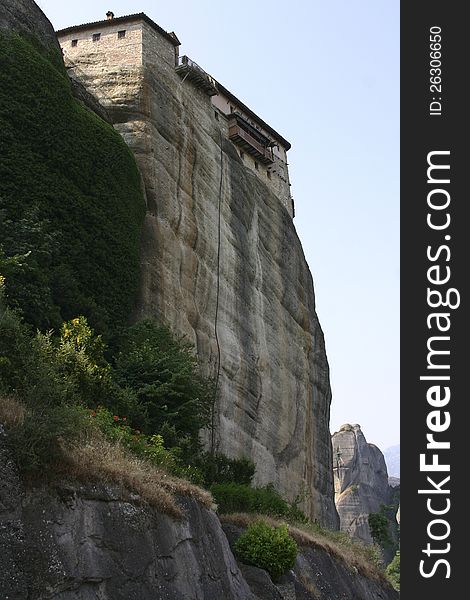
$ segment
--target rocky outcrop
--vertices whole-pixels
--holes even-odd
[[[149,47],[141,39],[131,54],[131,36],[122,54],[113,46],[101,55],[96,44],[80,40],[77,54],[72,53],[70,33],[64,39],[64,51],[76,66],[76,75],[107,109],[115,125],[134,152],[145,181],[148,206],[142,241],[142,285],[133,318],[152,316],[163,321],[193,342],[208,373],[219,378],[219,399],[215,408],[216,449],[232,457],[249,456],[256,464],[255,485],[271,483],[290,501],[299,495],[305,498],[303,509],[314,519],[333,528],[339,523],[334,505],[331,443],[328,429],[331,394],[323,334],[316,314],[312,278],[291,218],[277,197],[245,164],[228,138],[227,123],[221,115],[217,119],[208,95],[177,75],[174,68],[174,47],[164,38],[149,34]]]
[[[74,77],[74,71],[69,69],[70,82],[73,96],[102,119],[111,124],[111,120],[105,108],[100,103],[96,97],[92,95],[76,77]]]
[[[0,430],[0,587],[4,599],[14,600],[56,598],[62,600],[156,600],[216,599],[255,600],[239,570],[216,515],[193,500],[185,498],[180,500],[186,516],[182,521],[176,521],[139,502],[137,495],[134,502],[124,501],[119,489],[111,486],[56,483],[53,488],[44,485],[25,491],[5,448],[4,439]]]
[[[347,425],[341,426],[340,431],[333,434],[332,441],[334,456],[335,500],[340,519],[340,529],[368,543],[373,542],[368,523],[368,517],[370,513],[380,512],[381,505],[389,505],[392,500],[392,491],[388,483],[388,476],[384,458],[382,452],[374,445],[367,442],[359,425]]]
[[[299,553],[294,570],[275,585],[265,571],[236,563],[227,538],[216,515],[190,498],[179,499],[185,514],[182,520],[175,520],[142,503],[137,495],[126,500],[118,487],[64,482],[25,488],[8,453],[3,432],[0,424],[0,587],[3,598],[10,600],[96,600],[274,600],[342,600],[347,597],[362,600],[395,600],[397,596],[386,583],[368,579],[322,551],[306,547]],[[243,530],[232,527],[227,533],[232,542]]]
[[[275,585],[265,571],[251,566],[240,565],[242,572],[257,600],[391,600],[398,600],[398,594],[390,585],[383,580],[372,579],[360,573],[355,569],[348,566],[340,560],[334,558],[321,548],[303,547],[299,551],[294,568],[285,575]],[[223,527],[232,548],[242,531],[242,529],[232,524],[224,523]]]
[[[12,31],[33,36],[38,41],[43,45],[45,49],[52,47],[59,49],[59,45],[52,25],[47,18],[38,5],[30,0],[2,0],[0,10],[0,30]]]

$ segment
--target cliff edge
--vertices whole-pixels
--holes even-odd
[[[328,365],[323,334],[316,313],[312,278],[288,210],[259,173],[230,139],[229,120],[214,106],[205,90],[177,74],[175,56],[179,42],[140,14],[66,29],[59,33],[66,63],[76,78],[105,106],[115,126],[134,152],[145,183],[147,206],[141,250],[142,280],[133,318],[156,317],[193,342],[208,374],[218,379],[220,395],[215,407],[215,437],[205,442],[230,457],[247,456],[256,463],[255,485],[273,484],[290,501],[303,497],[302,509],[313,519],[333,528],[339,525],[333,498],[332,457],[328,422],[331,397]]]

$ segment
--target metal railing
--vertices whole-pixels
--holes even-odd
[[[215,79],[210,75],[197,63],[191,59],[186,55],[182,55],[184,56],[178,57],[177,67],[188,67],[197,71],[201,75],[205,77],[209,82],[211,84],[217,89],[217,83]]]

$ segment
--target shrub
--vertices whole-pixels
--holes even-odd
[[[247,563],[266,570],[274,581],[280,578],[283,574],[294,566],[297,554],[297,544],[289,535],[288,529],[287,525],[283,524],[278,527],[272,527],[262,521],[257,521],[248,527],[246,531],[240,536],[235,545],[236,551],[241,560]]]
[[[146,435],[140,430],[132,428],[127,422],[127,417],[114,414],[104,408],[100,407],[95,411],[90,411],[91,418],[108,440],[119,443],[130,450],[134,454],[139,457],[149,460],[153,465],[163,467],[174,474],[180,466],[181,468],[177,449],[165,449],[163,437],[158,434]]]
[[[374,513],[369,513],[368,522],[372,537],[376,543],[384,547],[390,546],[394,543],[391,538],[389,530],[390,522],[386,515],[386,506],[382,504],[380,512]]]
[[[246,458],[236,459],[232,459],[220,454],[213,455],[205,452],[197,462],[197,464],[203,475],[205,485],[209,486],[214,484],[235,483],[245,485],[250,485],[255,472],[255,466],[253,462]]]
[[[286,502],[274,488],[271,483],[265,487],[253,488],[247,485],[242,485],[233,483],[214,484],[209,488],[219,509],[219,513],[223,514],[243,512],[260,514],[279,517],[297,521],[305,521],[305,515],[296,507]]]
[[[342,561],[350,570],[359,572],[369,579],[382,582],[388,581],[383,570],[382,554],[378,546],[366,544],[350,537],[344,532],[329,530],[315,523],[309,522],[296,525],[289,525],[289,535],[302,547],[311,547],[315,549],[321,548],[331,556]],[[260,520],[260,516],[244,513],[221,516],[221,523],[230,523],[246,529],[250,524]],[[280,525],[280,521],[272,517],[263,517],[262,520],[269,525],[275,527]]]
[[[65,440],[69,443],[80,436],[85,430],[87,426],[87,415],[79,406],[57,406],[43,407],[39,410],[27,410],[21,424],[11,428],[8,437],[8,442],[14,453],[16,462],[20,470],[25,473],[37,472],[47,467],[61,462],[62,456],[62,444]]]
[[[198,446],[198,436],[201,429],[209,426],[214,397],[214,387],[209,379],[202,376],[199,370],[192,346],[180,338],[175,337],[169,329],[148,319],[140,322],[125,331],[119,343],[119,349],[115,364],[115,380],[122,387],[127,387],[134,391],[140,405],[145,409],[148,419],[146,430],[150,432],[157,432],[166,427],[168,431],[173,429],[176,437],[180,438],[186,435]]]
[[[105,437],[106,439],[127,449],[134,455],[148,462],[157,467],[161,467],[172,474],[197,484],[203,483],[202,475],[196,467],[183,463],[181,449],[177,446],[170,448],[165,446],[163,436],[159,434],[147,435],[140,430],[130,426],[127,417],[114,414],[105,408],[99,407],[95,410],[90,411],[90,416],[93,423]]]
[[[0,272],[0,392],[10,393],[23,386],[28,357],[31,352],[30,347],[30,339],[28,329],[22,321],[18,313],[7,307],[4,295],[4,281]]]
[[[135,393],[131,389],[119,386],[112,377],[112,368],[105,358],[106,347],[102,340],[101,336],[96,336],[85,317],[80,316],[62,324],[59,337],[54,337],[51,332],[44,334],[38,333],[33,343],[48,365],[53,365],[54,372],[59,379],[66,384],[69,397],[74,397],[75,401],[90,408],[94,408],[99,404],[104,406],[114,413],[125,414],[130,422],[139,427],[143,427],[147,421],[145,408],[140,405]]]
[[[400,551],[397,551],[395,556],[391,562],[386,569],[386,574],[390,582],[394,588],[398,591],[400,591]]]

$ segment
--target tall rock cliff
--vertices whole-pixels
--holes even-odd
[[[393,498],[392,490],[388,483],[387,470],[383,454],[375,445],[368,443],[359,425],[352,425],[346,424],[341,427],[339,432],[335,432],[332,437],[334,461],[335,495],[336,505],[340,518],[340,529],[368,543],[373,542],[368,522],[368,514],[379,512],[382,505],[389,505]]]
[[[305,494],[304,509],[311,517],[332,528],[339,523],[333,500],[332,456],[329,431],[330,383],[323,335],[316,313],[312,278],[290,215],[270,188],[246,166],[228,136],[227,121],[219,117],[205,92],[176,74],[174,48],[166,35],[159,35],[145,24],[142,32],[128,28],[125,50],[81,40],[71,48],[74,34],[60,36],[71,75],[99,98],[118,130],[135,153],[145,184],[148,205],[142,241],[142,281],[134,318],[152,316],[163,321],[194,343],[207,371],[215,376],[220,370],[219,399],[216,408],[216,449],[231,456],[249,456],[256,464],[255,484],[271,483],[290,500]]]

